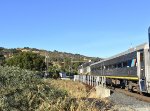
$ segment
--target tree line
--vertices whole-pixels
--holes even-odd
[[[37,54],[32,52],[22,52],[18,53],[14,55],[12,56],[14,57],[8,58],[6,59],[4,63],[4,65],[12,66],[16,66],[21,68],[24,69],[28,69],[28,70],[44,72],[46,71],[51,75],[48,77],[57,78],[59,77],[59,72],[66,72],[67,75],[72,75],[77,74],[77,70],[78,66],[82,63],[71,63],[71,59],[69,58],[65,58],[63,63],[60,61],[55,62],[53,61],[49,61],[48,64],[48,68],[46,65],[45,61],[45,57],[40,55],[41,54]]]

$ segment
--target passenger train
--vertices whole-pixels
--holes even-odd
[[[124,52],[111,57],[100,61],[99,62],[84,64],[80,66],[78,72],[79,70],[80,75],[86,75],[86,76],[90,75],[94,77],[105,77],[105,83],[106,85],[117,86],[122,88],[126,88],[130,91],[136,91],[142,93],[150,93],[150,49],[149,51],[150,43],[150,27],[148,31],[149,39],[149,44],[147,43],[131,48]],[[93,79],[93,81],[97,81],[95,80]]]

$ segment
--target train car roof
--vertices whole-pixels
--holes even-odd
[[[119,54],[113,56],[105,59],[98,62],[96,62],[90,65],[91,66],[104,62],[108,60],[110,60],[121,56],[124,55],[131,53],[135,51],[141,50],[145,48],[146,45],[147,47],[148,43],[144,43],[142,44],[137,46],[133,48],[131,48],[126,51]]]

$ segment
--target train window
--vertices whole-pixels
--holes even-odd
[[[109,65],[108,68],[109,69],[112,67]]]
[[[140,60],[141,62],[144,61],[144,54],[142,53],[140,53]]]
[[[108,67],[108,71],[110,68],[110,64]]]
[[[109,67],[107,66],[105,66],[106,71]]]
[[[109,65],[108,68],[108,70],[111,69],[111,65]]]
[[[135,67],[136,65],[136,59],[132,59],[131,67]]]
[[[122,64],[120,62],[118,65],[118,68],[121,68],[122,66]]]
[[[123,61],[123,67],[127,67],[128,63],[126,60],[124,63]]]
[[[128,60],[128,64],[127,67],[136,67],[137,60],[135,59],[131,59],[133,60]]]
[[[115,68],[113,63],[112,68]]]
[[[131,67],[132,60],[128,60],[128,66],[126,67]]]
[[[111,65],[109,65],[109,69],[112,69],[114,67]]]
[[[113,68],[117,68],[117,64],[115,64],[114,63]]]

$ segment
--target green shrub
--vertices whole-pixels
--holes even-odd
[[[32,71],[29,71],[25,70],[15,67],[4,67],[0,66],[0,106],[0,110],[8,111],[12,110],[19,111],[31,111],[38,110],[41,105],[46,103],[48,104],[52,104],[50,103],[56,104],[58,100],[62,100],[67,96],[67,92],[63,90],[59,90],[50,85],[48,85],[42,81],[42,79],[36,77],[36,73]]]

